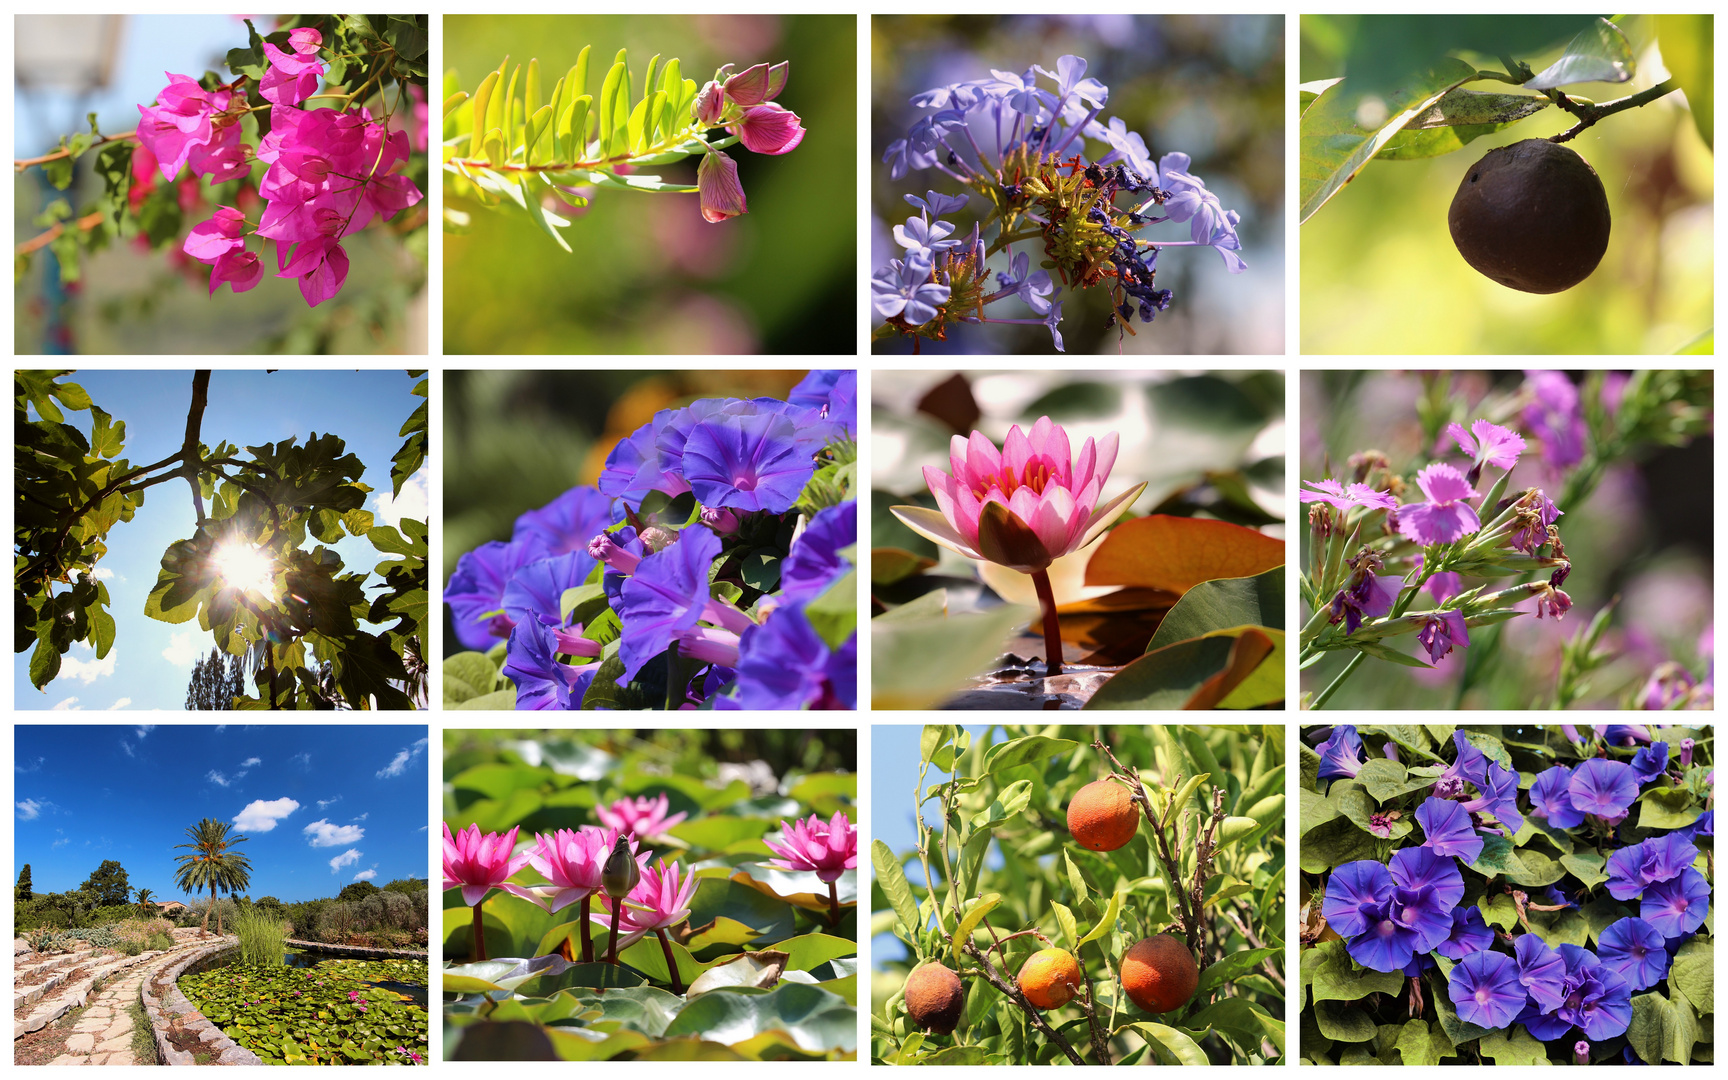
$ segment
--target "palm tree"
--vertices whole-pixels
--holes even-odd
[[[137,902],[141,911],[147,910],[151,902],[151,898],[153,894],[152,890],[140,887],[137,891]]]
[[[231,826],[227,823],[206,818],[185,832],[192,842],[175,847],[193,849],[189,854],[177,857],[176,882],[183,891],[193,894],[208,886],[211,893],[211,908],[215,905],[218,889],[231,893],[249,885],[250,864],[248,858],[232,850],[233,846],[246,841],[244,836],[230,837]],[[201,927],[201,935],[207,935],[209,912],[207,908]],[[218,911],[218,936],[222,933],[221,915]]]

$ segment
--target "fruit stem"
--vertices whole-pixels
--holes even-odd
[[[1042,611],[1042,620],[1045,642],[1047,678],[1062,674],[1062,646],[1059,621],[1052,587],[1046,570],[1036,570],[1031,573]]]

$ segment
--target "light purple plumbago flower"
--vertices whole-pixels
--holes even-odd
[[[1556,473],[1574,467],[1582,460],[1587,432],[1577,387],[1562,371],[1527,371],[1524,388],[1531,396],[1531,402],[1524,409],[1521,418],[1525,428],[1541,440],[1543,461]]]
[[[985,84],[983,88],[986,92],[1001,99],[1014,111],[1033,117],[1035,121],[1040,120],[1046,111],[1054,108],[1056,98],[1036,85],[1035,73],[1038,69],[1033,67],[1023,75],[991,69],[994,80]]]
[[[981,81],[967,81],[936,88],[911,96],[910,103],[919,108],[968,111],[976,106],[984,97],[980,92]]]
[[[1120,117],[1111,117],[1106,125],[1091,120],[1083,130],[1086,136],[1109,144],[1112,148],[1110,152],[1097,159],[1095,163],[1101,166],[1112,164],[1120,160],[1145,183],[1156,186],[1158,182],[1157,166],[1152,160],[1143,138],[1139,133],[1131,131]]]
[[[876,313],[884,318],[900,317],[910,326],[921,326],[938,317],[938,308],[952,296],[950,286],[932,281],[930,262],[917,257],[917,253],[910,253],[906,260],[893,260],[872,278],[873,304]]]
[[[930,218],[939,218],[965,208],[970,196],[966,193],[951,195],[929,189],[923,197],[908,193],[903,196],[906,202],[923,211]]]
[[[1347,488],[1338,480],[1329,478],[1316,481],[1301,481],[1304,486],[1313,489],[1299,492],[1299,498],[1301,503],[1323,502],[1344,511],[1356,506],[1391,510],[1397,508],[1397,499],[1389,493],[1379,492],[1369,485],[1362,483],[1350,483]]]
[[[1475,510],[1463,500],[1479,496],[1458,469],[1443,463],[1432,463],[1417,474],[1417,485],[1427,498],[1428,502],[1402,505],[1399,509],[1399,530],[1401,534],[1421,545],[1453,542],[1478,531],[1481,525]]]
[[[1431,661],[1436,663],[1450,652],[1454,646],[1466,649],[1470,644],[1467,626],[1463,614],[1457,611],[1443,611],[1427,617],[1417,635],[1418,642],[1428,653]]]
[[[1018,295],[1036,315],[1047,315],[1052,307],[1050,297],[1055,289],[1049,274],[1041,269],[1028,274],[1029,256],[1025,251],[1014,254],[1010,272],[1006,274],[998,272],[998,281],[1004,291],[1011,291]]]
[[[959,248],[962,242],[956,238],[949,238],[957,226],[942,220],[931,222],[922,217],[907,218],[904,225],[895,226],[893,233],[897,242],[911,253],[940,252]]]
[[[1160,186],[1171,194],[1162,206],[1172,221],[1190,223],[1193,243],[1211,246],[1218,250],[1230,273],[1241,273],[1247,265],[1234,253],[1241,248],[1235,232],[1241,216],[1234,211],[1225,211],[1218,197],[1207,189],[1203,181],[1188,172],[1191,162],[1190,156],[1179,151],[1163,155],[1159,162]]]
[[[1063,339],[1059,330],[1059,326],[1062,316],[1063,301],[1057,301],[1049,312],[1045,316],[1042,322],[1052,334],[1054,347],[1057,352],[1065,352]]]
[[[1486,419],[1479,419],[1471,423],[1471,430],[1467,433],[1461,425],[1455,422],[1448,425],[1445,431],[1475,463],[1467,478],[1473,485],[1484,465],[1490,465],[1508,472],[1515,466],[1525,446],[1525,440],[1517,434]]]

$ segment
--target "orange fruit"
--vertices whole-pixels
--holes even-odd
[[[1120,970],[1122,987],[1137,1006],[1148,1012],[1165,1013],[1180,1008],[1192,998],[1197,989],[1199,973],[1194,957],[1179,939],[1169,934],[1159,934],[1135,943],[1122,958]]]
[[[1125,788],[1106,780],[1099,780],[1086,785],[1072,797],[1067,809],[1067,824],[1074,839],[1084,847],[1096,851],[1112,851],[1123,847],[1136,833],[1141,817],[1140,811]]]
[[[928,1031],[940,1034],[950,1034],[960,1022],[964,1007],[964,992],[960,980],[952,970],[941,964],[928,964],[913,971],[905,983],[905,998],[908,1012],[916,1024]]]
[[[1082,981],[1080,966],[1073,955],[1064,950],[1052,947],[1037,952],[1026,961],[1018,975],[1018,986],[1032,1004],[1039,1009],[1057,1008],[1065,1004],[1078,994]]]

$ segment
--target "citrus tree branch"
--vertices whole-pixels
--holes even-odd
[[[1086,1064],[1070,1042],[1059,1032],[1050,1026],[1038,1010],[1026,998],[1017,985],[1008,979],[977,946],[969,941],[959,943],[962,950],[980,965],[979,972],[991,985],[1021,1008],[1034,1028],[1060,1049],[1074,1066]],[[988,928],[989,921],[987,916],[982,922]]]

